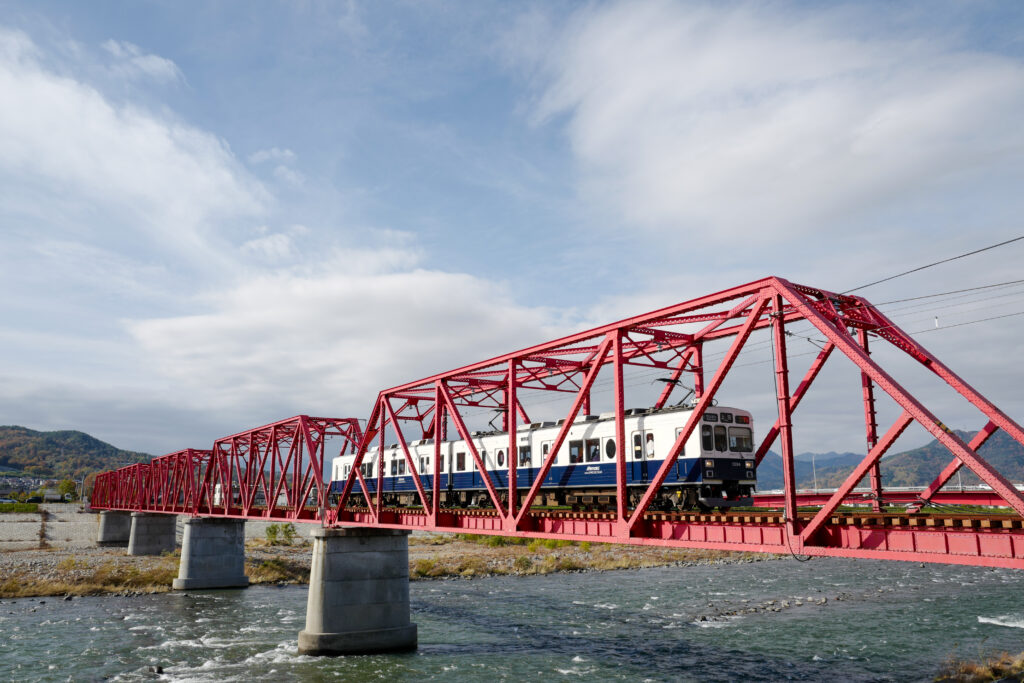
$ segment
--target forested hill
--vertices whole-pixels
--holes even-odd
[[[950,452],[935,439],[924,446],[884,457],[881,464],[883,485],[889,487],[926,486],[952,459]],[[816,478],[819,488],[837,488],[852,470],[864,457],[863,453],[835,453],[813,454],[813,467],[811,452],[796,456],[797,487],[812,488]],[[1024,482],[1024,448],[1000,429],[980,449],[979,454],[998,471],[1013,482]],[[758,470],[758,486],[762,491],[782,487],[782,458],[770,451]],[[978,477],[965,468],[962,474],[963,485],[975,485],[981,482]],[[957,430],[956,434],[967,443],[978,432],[966,432]],[[961,479],[953,479],[955,484]]]
[[[63,478],[67,477],[80,478],[89,473],[111,469],[135,462],[145,462],[152,458],[149,454],[122,450],[80,431],[59,431],[41,432],[18,426],[0,426],[0,471],[16,471],[39,477]]]

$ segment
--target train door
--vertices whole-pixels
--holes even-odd
[[[684,476],[683,463],[683,459],[686,453],[685,443],[676,460],[675,466],[677,479],[682,480]],[[682,433],[683,429],[682,427],[675,429],[675,438],[678,439]]]
[[[648,464],[646,454],[646,447],[645,438],[650,435],[642,431],[637,431],[632,433],[633,453],[633,461],[631,464],[631,481],[648,482]]]

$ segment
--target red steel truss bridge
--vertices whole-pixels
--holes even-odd
[[[460,532],[756,552],[936,562],[1024,569],[1024,496],[977,451],[999,429],[1024,446],[1022,428],[865,299],[809,287],[771,277],[381,391],[367,421],[299,416],[218,440],[210,451],[188,449],[97,476],[92,508],[442,532]],[[713,514],[657,512],[651,509],[665,480],[707,407],[711,406],[753,333],[769,337],[776,391],[774,424],[755,426],[764,436],[755,452],[758,464],[773,445],[781,452],[785,485],[781,494],[759,496],[755,501],[776,511]],[[592,401],[610,400],[615,414],[615,443],[625,444],[627,372],[667,373],[654,409],[664,408],[681,381],[693,384],[694,411],[641,496],[627,496],[625,447],[616,454],[615,511],[573,512],[543,508],[537,503],[542,484],[576,417],[590,413]],[[857,366],[867,454],[838,488],[829,494],[797,495],[794,469],[793,426],[799,408],[827,361],[843,356]],[[930,484],[919,490],[887,493],[881,485],[881,459],[901,434],[916,422],[949,450],[949,463]],[[528,400],[542,392],[559,397],[569,406],[556,438],[531,487],[517,487],[516,425],[529,423]],[[978,410],[980,431],[967,443],[948,428],[920,396],[911,395],[889,372],[914,370],[915,361]],[[488,509],[456,509],[440,505],[440,442],[447,439],[462,439],[481,477],[489,499]],[[397,444],[416,488],[417,506],[397,507],[372,494],[360,466],[369,447]],[[473,413],[498,414],[509,437],[507,485],[499,487],[486,471],[465,419]],[[801,377],[791,376],[790,363],[798,355],[789,349],[795,325],[825,339]],[[1010,509],[1002,515],[930,515],[919,512],[927,503],[981,502]],[[343,452],[357,455],[339,496],[329,496],[329,459]],[[965,498],[942,488],[964,467],[982,480],[986,494]],[[409,444],[420,439],[433,441],[432,472],[419,472]],[[879,430],[876,398],[893,402],[899,417]],[[887,371],[870,352],[869,344],[887,345],[897,359]],[[869,486],[864,513],[851,513],[844,503],[865,502],[865,494],[853,490],[863,481]],[[899,514],[884,511],[887,500],[909,506]],[[378,459],[376,490],[381,490],[383,459]],[[432,489],[424,487],[419,475],[432,475]],[[725,351],[704,354],[704,346]]]

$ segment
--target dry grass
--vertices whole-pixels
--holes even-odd
[[[58,565],[59,574],[53,578],[42,577],[32,572],[19,571],[0,579],[0,598],[14,598],[40,596],[93,595],[128,591],[145,592],[162,592],[170,589],[172,581],[178,574],[178,559],[173,556],[164,556],[145,563],[146,566],[108,561],[87,570],[73,558],[67,558]]]
[[[1002,652],[976,662],[951,658],[945,663],[934,681],[948,681],[958,683],[985,683],[1004,679],[1017,680],[1024,678],[1024,653],[1012,655],[1006,652]]]
[[[454,535],[449,537],[425,537],[411,549],[410,576],[414,579],[427,579],[443,577],[468,577],[484,575],[532,575],[571,571],[632,569],[659,566],[762,559],[766,556],[706,550],[686,550],[629,546],[548,539],[527,540],[497,536]]]
[[[286,558],[273,558],[261,561],[247,562],[246,572],[251,584],[258,584],[271,583],[278,584],[306,584],[309,580],[309,568],[302,562]]]

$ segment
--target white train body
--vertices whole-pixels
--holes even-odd
[[[708,407],[664,481],[661,505],[668,507],[725,507],[750,504],[756,483],[751,413],[729,407]],[[617,446],[614,413],[582,417],[573,423],[540,489],[551,504],[608,504],[615,499]],[[677,407],[658,411],[626,410],[626,484],[634,498],[645,489],[658,471],[693,410]],[[440,443],[440,488],[446,503],[457,505],[483,504],[487,496],[484,482],[464,440]],[[520,426],[517,430],[517,488],[522,494],[532,485],[561,427],[561,422],[543,422]],[[413,474],[400,447],[392,445],[384,447],[382,492],[389,503],[402,504],[418,502]],[[496,489],[506,489],[508,473],[508,434],[504,432],[474,432],[470,437]],[[433,439],[415,441],[408,447],[426,492],[432,490],[435,450]],[[336,457],[332,464],[332,494],[340,493],[357,456],[352,454]],[[365,453],[361,467],[370,493],[376,493],[379,449],[374,446]]]

